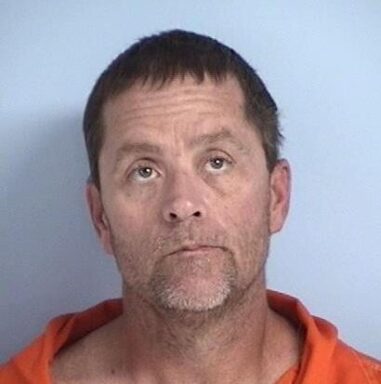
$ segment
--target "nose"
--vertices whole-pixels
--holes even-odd
[[[162,207],[162,214],[165,221],[171,223],[184,221],[191,218],[196,219],[201,219],[206,217],[206,210],[205,203],[203,199],[203,194],[201,190],[201,180],[195,180],[188,174],[184,174],[182,175],[177,175],[169,184],[166,190],[164,203]]]

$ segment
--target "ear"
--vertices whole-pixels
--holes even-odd
[[[270,176],[270,233],[273,234],[281,230],[287,216],[289,208],[291,187],[291,173],[289,163],[285,160],[279,160],[275,166]]]
[[[93,225],[96,231],[102,245],[107,254],[113,255],[111,243],[111,232],[109,224],[104,209],[101,197],[101,193],[97,187],[92,182],[88,182],[86,188],[86,196],[88,207]]]

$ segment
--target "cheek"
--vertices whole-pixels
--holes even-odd
[[[256,273],[261,267],[267,255],[269,236],[269,192],[265,188],[258,188],[258,186],[252,186],[252,188],[243,190],[237,188],[237,193],[236,198],[227,204],[225,208],[227,215],[222,220],[222,225],[224,225],[226,233],[230,240],[231,246],[235,253],[235,256],[238,267],[242,274],[249,274]]]
[[[136,273],[138,269],[142,269],[148,267],[151,253],[154,248],[153,241],[154,239],[152,225],[154,220],[146,220],[150,215],[149,208],[143,211],[139,204],[132,204],[123,196],[114,195],[113,200],[108,200],[108,204],[105,208],[109,229],[113,251],[115,257],[119,267],[124,273]]]
[[[125,221],[119,220],[113,222],[111,229],[111,241],[113,251],[117,265],[124,281],[130,286],[144,287],[147,283],[154,267],[155,260],[153,239],[142,226],[138,226],[136,221]]]
[[[269,205],[270,199],[269,188],[263,183],[251,183],[243,182],[240,184],[236,184],[224,203],[224,209],[233,225],[241,232],[251,231],[263,225],[263,219],[269,215]]]
[[[106,214],[113,226],[114,230],[122,229],[126,232],[126,236],[132,233],[144,231],[144,225],[148,217],[152,216],[152,208],[150,207],[154,194],[147,191],[144,193],[136,193],[133,188],[121,188],[119,186],[111,189],[105,193],[104,203]]]

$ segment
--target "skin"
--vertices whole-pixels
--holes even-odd
[[[105,137],[99,160],[101,190],[90,184],[87,188],[87,198],[93,223],[105,251],[115,257],[123,282],[123,300],[126,310],[122,315],[65,350],[57,357],[53,369],[53,378],[56,383],[253,383],[272,383],[298,360],[299,348],[295,330],[286,320],[270,309],[267,303],[264,268],[268,252],[270,237],[281,229],[288,212],[290,189],[290,171],[287,161],[281,160],[269,174],[261,141],[255,127],[245,118],[243,94],[237,82],[231,77],[218,84],[207,78],[199,85],[189,76],[159,87],[138,84],[107,103],[104,109]]]

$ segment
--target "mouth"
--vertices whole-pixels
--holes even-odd
[[[218,248],[218,247],[206,245],[198,244],[194,244],[185,246],[179,248],[174,251],[170,253],[170,255],[180,253],[188,254],[191,253],[198,253],[205,252]]]

